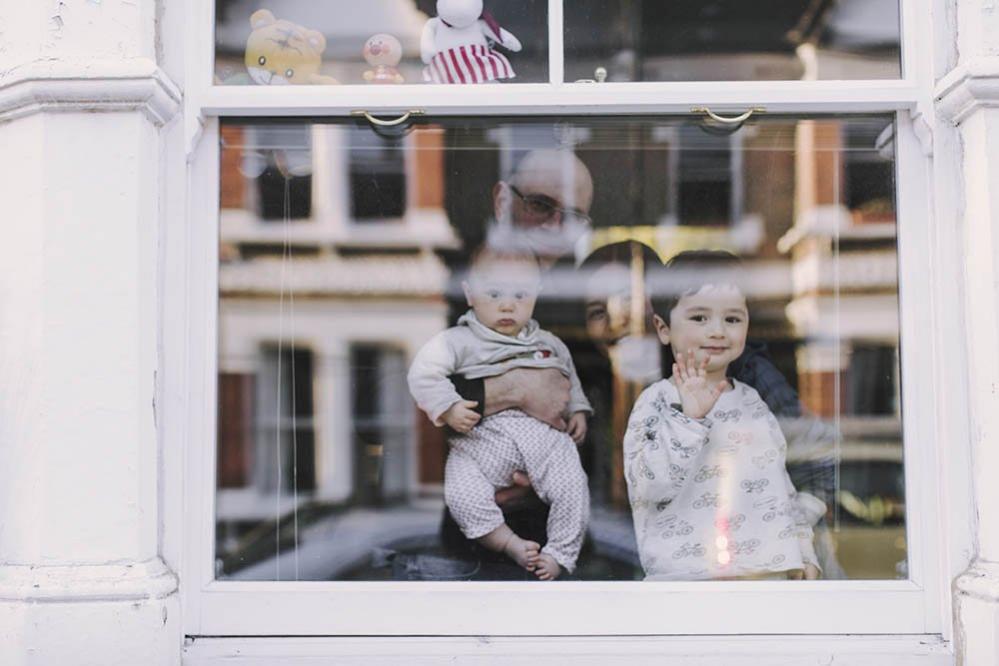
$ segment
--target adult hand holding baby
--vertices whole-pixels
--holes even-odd
[[[489,378],[485,380],[486,416],[508,409],[516,407],[536,419],[546,423],[559,430],[565,431],[568,427],[563,416],[570,400],[570,381],[560,370],[553,368],[514,368],[499,376]]]

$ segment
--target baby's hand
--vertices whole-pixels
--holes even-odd
[[[474,409],[478,404],[478,402],[464,400],[451,406],[442,416],[446,424],[459,433],[466,434],[478,423],[481,417]]]
[[[725,380],[712,385],[706,378],[707,357],[698,365],[694,353],[691,349],[686,355],[681,351],[676,357],[676,362],[672,365],[673,380],[678,389],[684,414],[694,418],[702,418],[709,413],[716,403],[721,394],[729,386]]]
[[[587,427],[586,413],[581,411],[573,414],[568,421],[567,433],[572,439],[576,445],[580,445],[583,441],[587,432]]]

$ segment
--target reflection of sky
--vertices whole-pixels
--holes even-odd
[[[834,46],[843,48],[854,47],[872,47],[888,45],[898,45],[900,30],[898,0],[846,0],[836,4],[830,15],[827,26],[829,34],[827,38]]]
[[[268,7],[278,19],[285,19],[324,33],[328,42],[324,58],[348,57],[356,58],[359,52],[358,47],[372,35],[381,32],[390,33],[398,38],[407,54],[418,54],[420,36],[427,16],[417,9],[414,0],[365,0],[358,2],[347,3],[311,0],[283,0]],[[216,38],[218,50],[230,52],[242,52],[249,33],[249,19],[252,13],[261,8],[260,0],[237,0],[226,3],[225,20],[216,27]]]

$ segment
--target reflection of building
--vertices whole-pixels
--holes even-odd
[[[812,120],[798,123],[794,226],[779,240],[778,249],[791,257],[791,299],[785,310],[799,344],[796,355],[798,385],[803,404],[814,413],[835,421],[840,437],[837,506],[863,524],[893,523],[903,515],[902,444],[899,363],[899,318],[896,217],[890,163],[876,148],[890,132],[891,125]],[[849,540],[843,540],[841,552],[849,547]],[[903,557],[903,546],[893,547]]]
[[[877,131],[862,132],[838,122],[806,121],[799,124],[797,161],[796,214],[794,227],[780,240],[779,249],[790,254],[793,299],[786,310],[796,335],[806,343],[798,352],[799,383],[805,403],[815,412],[829,417],[836,413],[897,415],[897,373],[898,315],[896,234],[892,185],[888,165],[874,150]]]
[[[413,497],[422,482],[440,481],[440,435],[431,428],[419,429],[404,378],[413,352],[445,325],[445,307],[440,299],[447,272],[432,250],[455,243],[443,211],[440,132],[423,131],[402,141],[404,150],[386,144],[366,129],[326,126],[265,126],[227,126],[223,131],[220,292],[220,404],[218,520],[251,521],[274,516],[276,505],[290,511],[292,498],[373,504]],[[431,462],[420,461],[418,451],[432,458]]]

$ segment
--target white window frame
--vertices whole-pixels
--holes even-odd
[[[960,378],[950,368],[946,338],[958,304],[933,296],[960,265],[937,238],[931,202],[932,49],[913,46],[932,43],[931,0],[901,0],[903,78],[892,81],[617,83],[562,83],[562,0],[549,0],[550,84],[506,84],[498,100],[493,86],[389,86],[213,87],[210,72],[214,56],[213,1],[185,0],[193,29],[188,32],[184,135],[187,152],[187,220],[181,229],[168,231],[167,270],[183,276],[177,287],[167,287],[167,298],[182,299],[187,326],[170,328],[164,338],[164,356],[181,367],[168,381],[186,398],[175,401],[185,490],[172,513],[181,516],[182,532],[170,531],[169,538],[179,540],[184,632],[191,636],[453,636],[787,634],[909,634],[952,638],[949,582],[961,569],[971,544],[965,531],[944,527],[948,507],[965,504],[970,483],[961,465],[948,464],[943,448],[955,438],[951,424],[961,414],[941,407],[940,394],[963,395]],[[769,114],[895,112],[898,235],[901,354],[909,580],[893,581],[721,582],[561,582],[557,584],[364,582],[216,582],[214,568],[219,186],[219,118],[262,116],[345,116],[358,109],[388,115],[419,108],[431,117],[453,115],[640,113],[689,114],[694,105],[722,112],[763,106]]]

